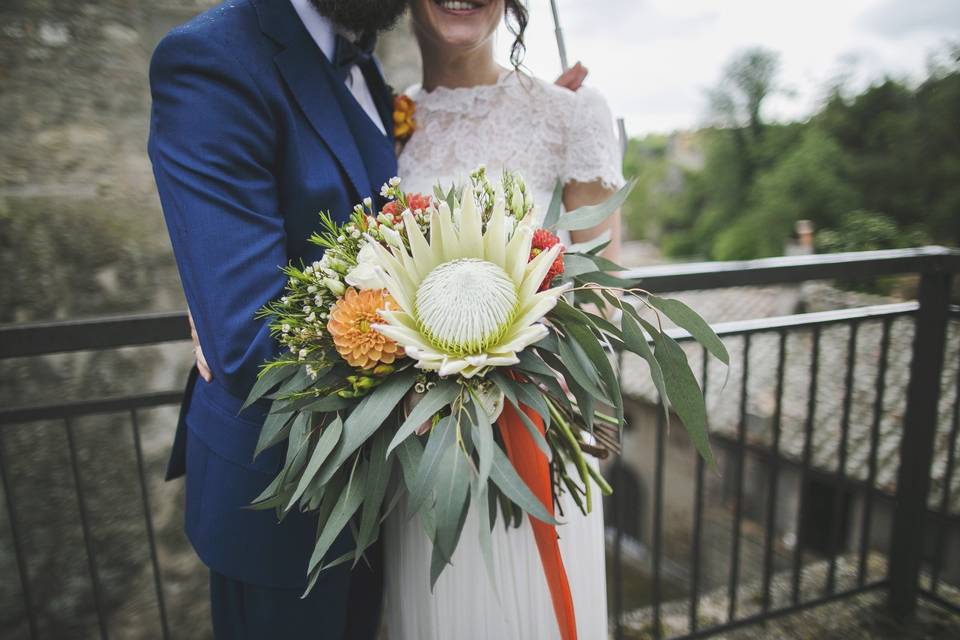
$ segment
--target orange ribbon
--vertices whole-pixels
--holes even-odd
[[[540,450],[519,413],[509,402],[505,402],[503,411],[497,422],[506,448],[507,456],[522,479],[553,516],[554,513],[549,462],[544,453]],[[577,640],[577,635],[574,608],[568,579],[560,552],[555,526],[530,517],[530,521],[554,607],[562,640]],[[535,411],[525,406],[520,407],[541,434],[545,433],[544,421]]]

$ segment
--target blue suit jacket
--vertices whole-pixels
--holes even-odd
[[[262,586],[301,588],[305,583],[307,562],[316,534],[315,518],[295,512],[278,524],[274,511],[255,511],[243,508],[264,489],[279,468],[283,452],[277,446],[253,460],[254,447],[267,409],[262,403],[238,412],[262,363],[276,356],[280,346],[270,337],[266,321],[253,319],[260,306],[282,295],[285,280],[278,268],[292,261],[319,259],[320,249],[306,242],[324,210],[343,220],[361,198],[378,194],[379,186],[397,171],[392,139],[379,131],[355,100],[304,27],[288,0],[237,0],[215,7],[172,31],[157,45],[149,73],[153,100],[149,152],[181,280],[214,381],[209,384],[191,374],[167,477],[187,475],[186,529],[199,556],[208,566],[226,576]],[[392,126],[390,94],[376,69],[365,74],[385,126]],[[345,538],[330,553],[342,553],[350,542]]]

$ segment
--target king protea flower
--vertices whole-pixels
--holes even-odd
[[[539,321],[554,307],[567,286],[537,291],[562,248],[560,244],[543,251],[529,261],[533,230],[528,224],[520,223],[511,237],[507,236],[505,205],[501,198],[496,202],[485,230],[470,186],[464,192],[457,225],[446,203],[441,202],[431,213],[429,243],[409,211],[402,216],[410,247],[409,252],[402,246],[387,248],[374,243],[382,280],[399,308],[380,311],[384,322],[373,327],[403,347],[407,356],[417,361],[417,368],[436,371],[441,375],[459,374],[467,378],[483,373],[490,367],[509,366],[519,362],[517,353],[546,336],[549,330]]]

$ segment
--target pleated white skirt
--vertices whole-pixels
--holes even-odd
[[[383,532],[385,579],[385,624],[389,640],[551,640],[559,637],[557,621],[531,528],[525,514],[521,527],[505,530],[500,516],[492,533],[496,591],[492,586],[480,551],[477,514],[470,508],[451,566],[446,566],[432,594],[430,588],[431,543],[422,529],[418,515],[411,518],[402,499],[387,521]],[[561,499],[566,523],[557,528],[560,548],[570,583],[575,610],[579,640],[602,640],[608,637],[602,502],[599,490],[593,486],[593,511],[585,517],[566,493]]]

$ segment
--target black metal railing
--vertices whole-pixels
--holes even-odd
[[[747,262],[670,265],[634,270],[628,275],[641,279],[641,286],[654,293],[793,283],[809,280],[869,280],[878,276],[915,274],[920,278],[917,301],[715,324],[714,329],[726,340],[741,340],[740,356],[731,366],[740,380],[736,425],[723,444],[730,461],[730,517],[727,583],[714,590],[725,602],[725,618],[701,621],[703,539],[706,476],[703,462],[696,456],[693,483],[692,539],[686,560],[690,566],[687,599],[678,602],[687,613],[687,629],[665,628],[661,585],[663,561],[665,434],[663,419],[655,418],[652,479],[652,530],[649,537],[653,586],[649,605],[641,612],[640,623],[625,622],[620,571],[612,583],[614,637],[637,637],[701,638],[870,591],[886,590],[891,611],[903,617],[912,614],[919,595],[960,613],[960,603],[938,593],[951,526],[956,544],[960,544],[959,518],[949,510],[958,434],[958,400],[954,398],[943,489],[936,510],[927,507],[946,341],[948,314],[959,317],[949,305],[950,280],[960,265],[959,252],[933,247],[923,249],[780,258]],[[892,324],[898,318],[911,318],[916,325],[903,425],[896,488],[876,486]],[[848,444],[860,329],[869,323],[880,323],[880,336],[865,480],[849,477]],[[747,457],[765,465],[767,473],[757,610],[743,614],[741,540],[744,522],[744,468]],[[783,386],[802,382],[785,379],[786,341],[797,332],[808,332],[810,345],[806,418],[803,425],[803,448],[798,460],[781,453]],[[807,486],[814,475],[834,487],[822,590],[805,597],[803,585],[807,543],[804,539]],[[777,353],[773,385],[774,403],[768,437],[760,444],[747,437],[751,344],[762,334],[776,335]],[[799,495],[795,520],[795,541],[786,577],[786,596],[776,603],[771,591],[774,575],[775,510],[782,467],[788,464],[799,468]],[[813,463],[814,430],[817,426],[818,394],[824,375],[836,373],[843,390],[833,470],[824,470]],[[863,494],[859,536],[852,551],[853,580],[840,583],[837,567],[843,553],[841,535],[846,489],[856,486]],[[867,576],[877,500],[891,504],[893,527],[885,552],[887,569],[882,576]],[[840,372],[821,371],[822,335],[830,327],[846,327],[845,363]],[[614,567],[623,561],[618,519],[624,511],[614,496],[612,519]],[[700,381],[706,393],[711,388],[705,351]],[[929,588],[922,587],[921,569],[930,570]],[[932,527],[935,542],[930,556],[927,534]],[[678,340],[689,341],[689,336],[679,329],[673,333]]]
[[[916,274],[920,282],[917,301],[715,324],[715,329],[724,339],[743,343],[733,374],[740,380],[736,424],[731,434],[716,436],[715,443],[729,470],[729,572],[722,584],[709,589],[705,577],[708,488],[714,476],[692,452],[683,463],[694,470],[689,531],[689,579],[684,598],[667,600],[663,579],[667,544],[664,529],[668,431],[662,418],[655,421],[650,545],[652,570],[649,607],[638,613],[651,624],[642,633],[651,637],[700,638],[869,591],[887,590],[892,610],[908,616],[921,597],[958,611],[957,604],[944,591],[947,579],[940,570],[960,521],[950,510],[958,433],[958,403],[954,400],[942,492],[932,509],[928,506],[948,320],[960,318],[960,311],[948,306],[951,278],[960,268],[960,252],[936,247],[918,249],[779,258],[747,262],[668,265],[632,271],[650,292],[674,292],[840,279]],[[0,408],[0,478],[18,577],[22,615],[31,638],[41,637],[25,540],[32,534],[21,525],[24,506],[16,503],[5,440],[6,426],[58,420],[65,432],[84,544],[85,560],[100,637],[107,637],[109,629],[94,535],[99,523],[90,516],[85,489],[90,480],[79,456],[73,423],[81,416],[119,414],[129,417],[157,612],[158,632],[170,638],[163,559],[158,553],[139,417],[148,408],[177,405],[183,396],[176,390],[33,406]],[[82,351],[99,351],[190,339],[185,313],[176,313],[0,327],[0,360]],[[838,561],[844,557],[839,516],[831,519],[823,587],[812,595],[803,586],[809,544],[804,539],[808,480],[828,480],[835,488],[831,512],[842,512],[845,489],[855,488],[864,494],[859,533],[851,558],[855,580],[838,579]],[[884,443],[881,427],[888,385],[893,322],[911,318],[916,324],[902,433],[896,489],[878,484],[878,452]],[[813,461],[813,438],[817,423],[818,386],[829,382],[820,370],[823,333],[846,326],[846,365],[841,377],[844,389],[834,469],[827,471]],[[858,377],[856,353],[862,327],[879,322],[881,331],[865,479],[849,475],[847,461],[853,379]],[[785,388],[801,382],[790,378],[786,367],[788,339],[800,333],[810,336],[807,415],[803,425],[804,445],[798,458],[781,452],[784,431],[782,415]],[[774,406],[767,439],[758,442],[750,433],[749,398],[752,344],[770,334],[776,338],[777,361],[773,376]],[[748,464],[765,464],[767,479],[759,557],[752,567],[742,555]],[[617,491],[607,522],[613,529],[612,633],[618,638],[628,637],[631,612],[625,611],[622,573],[624,536],[619,522],[625,508]],[[800,478],[795,520],[795,538],[785,577],[777,570],[776,504],[787,471]],[[892,525],[883,575],[873,575],[867,564],[876,537],[875,515],[881,507],[890,511]],[[701,602],[720,591],[726,597],[723,620],[703,619]],[[746,607],[742,595],[746,573],[759,575],[759,606]],[[664,607],[685,606],[686,630],[664,628]],[[701,383],[708,393],[716,384],[702,355]],[[786,577],[786,597],[774,597],[772,585]],[[683,331],[675,330],[674,338],[690,343]]]

